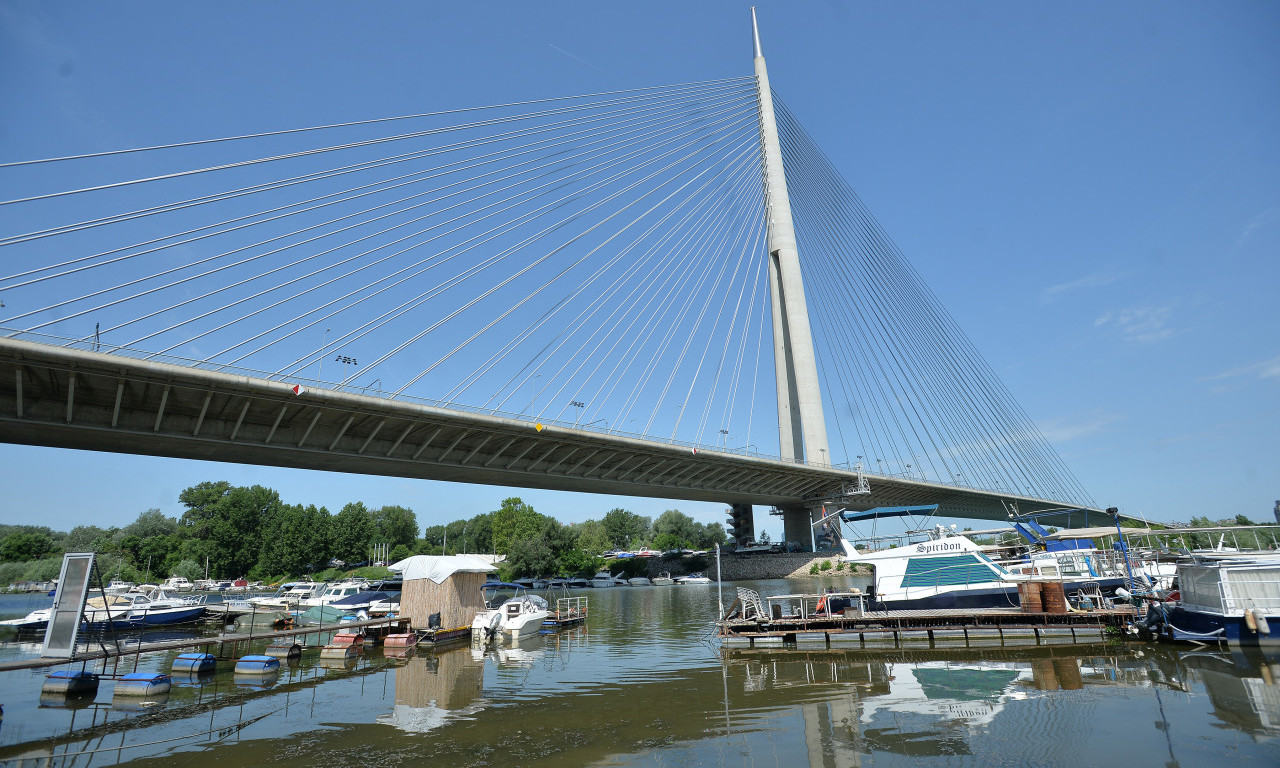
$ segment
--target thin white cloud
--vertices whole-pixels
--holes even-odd
[[[1253,235],[1258,230],[1280,219],[1280,205],[1276,205],[1256,215],[1246,226],[1237,239],[1237,246],[1241,245]]]
[[[1172,306],[1162,307],[1139,307],[1107,312],[1095,319],[1095,327],[1113,326],[1118,329],[1127,340],[1143,343],[1153,343],[1172,336],[1175,331],[1168,325],[1172,315]]]
[[[1103,286],[1114,283],[1124,278],[1126,274],[1121,272],[1105,271],[1084,276],[1075,280],[1050,286],[1043,290],[1041,296],[1041,303],[1049,303],[1063,294],[1084,289]]]
[[[1235,368],[1201,379],[1201,381],[1212,381],[1243,377],[1263,379],[1280,379],[1280,355],[1271,358],[1247,365]]]
[[[1067,419],[1057,420],[1043,423],[1039,425],[1041,433],[1049,442],[1056,444],[1066,442],[1104,431],[1113,424],[1123,421],[1126,417],[1121,414],[1098,412],[1091,412]]]

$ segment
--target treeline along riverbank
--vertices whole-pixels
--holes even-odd
[[[270,583],[303,576],[325,578],[379,561],[391,562],[415,554],[489,553],[504,556],[503,577],[512,578],[527,575],[591,575],[608,563],[597,555],[613,549],[708,549],[727,539],[720,523],[703,524],[676,510],[668,510],[655,520],[621,509],[610,510],[599,519],[565,525],[516,498],[505,499],[499,509],[422,529],[413,510],[394,504],[373,509],[358,501],[347,503],[333,514],[325,506],[288,504],[275,490],[261,486],[241,487],[218,481],[201,483],[182,491],[178,500],[185,510],[179,517],[168,517],[156,508],[142,512],[134,522],[123,527],[86,524],[61,533],[44,526],[0,525],[0,588],[22,581],[43,582],[58,576],[62,552],[97,551],[103,577],[136,581],[158,581],[171,576],[224,579],[245,577]],[[639,570],[644,564],[626,565],[626,570]]]

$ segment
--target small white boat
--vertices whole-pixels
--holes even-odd
[[[647,586],[652,585],[651,579],[641,576],[639,577],[634,577],[629,579],[627,583],[631,586]]]
[[[320,589],[325,587],[324,583],[303,581],[285,583],[272,595],[249,598],[248,602],[252,605],[264,608],[289,611],[294,609],[304,600],[314,598]]]
[[[109,595],[116,595],[125,594],[134,589],[137,585],[133,582],[116,579],[111,581],[104,591]]]
[[[590,581],[590,586],[594,588],[610,588],[616,586],[614,579],[611,574],[606,571],[603,571],[596,574]]]
[[[564,586],[569,589],[588,588],[593,586],[592,582],[586,579],[578,578],[571,578],[566,580]]]
[[[345,581],[326,584],[311,597],[300,600],[297,605],[302,608],[308,608],[327,605],[355,594],[369,590],[369,581],[365,579],[354,579]]]
[[[656,586],[668,586],[674,584],[674,580],[669,572],[662,572],[651,580],[651,583]]]
[[[674,578],[674,581],[679,584],[709,584],[713,583],[711,579],[705,576],[700,572],[695,572],[686,576]]]
[[[541,597],[529,594],[520,584],[492,582],[482,586],[487,609],[478,613],[472,623],[472,641],[483,643],[499,639],[514,642],[520,638],[539,633],[543,622],[549,617],[548,603]]]
[[[166,591],[173,592],[191,592],[194,588],[192,582],[184,577],[178,576],[174,576],[166,580],[162,586]]]

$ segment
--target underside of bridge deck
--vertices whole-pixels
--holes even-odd
[[[845,468],[796,463],[553,423],[541,425],[516,417],[322,389],[294,391],[292,383],[9,339],[0,339],[0,440],[11,443],[436,480],[595,493],[770,506],[782,509],[867,509],[884,505],[940,504],[940,516],[1005,520],[1011,504],[1023,513],[1062,508],[1053,502],[898,478],[864,475],[870,493],[858,493],[856,475]],[[1058,525],[1102,525],[1110,520],[1100,510],[1077,510],[1048,521]]]

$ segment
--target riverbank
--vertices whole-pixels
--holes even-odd
[[[721,577],[723,581],[733,581],[787,578],[819,578],[843,575],[870,575],[870,567],[847,566],[838,572],[835,566],[841,562],[841,555],[835,552],[810,553],[754,553],[741,556],[728,551],[721,555]],[[666,570],[678,575],[667,561],[655,558],[645,572],[651,578]],[[712,555],[704,572],[708,577],[715,578],[715,561]],[[818,575],[810,572],[815,564],[820,569]],[[828,566],[826,570],[822,570],[824,563]]]

